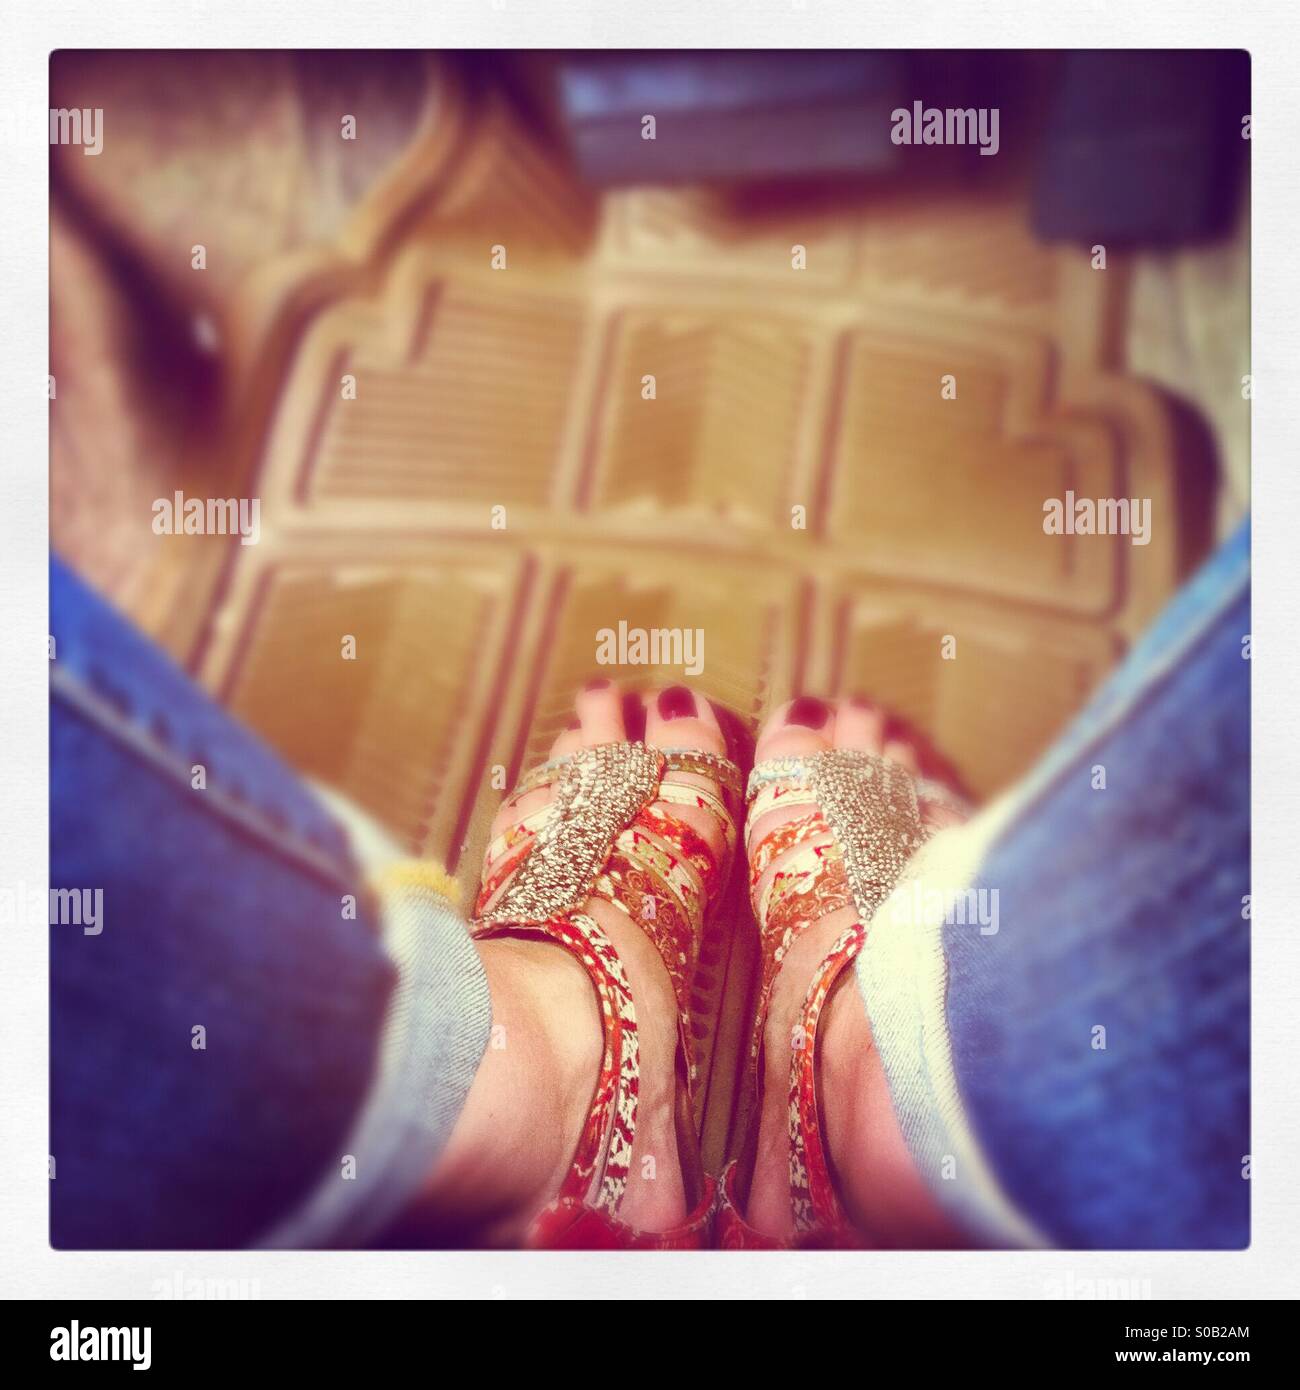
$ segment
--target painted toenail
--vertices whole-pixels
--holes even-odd
[[[871,711],[875,709],[874,702],[867,697],[859,694],[851,697],[848,703],[850,707],[858,710]]]
[[[821,701],[813,697],[801,696],[793,702],[786,715],[786,723],[803,726],[814,730],[819,729],[825,724],[829,711],[827,706]]]
[[[604,678],[595,678],[588,681],[583,688],[585,692],[593,692],[603,690],[609,688],[610,684],[609,680]]]
[[[657,706],[659,716],[666,720],[695,716],[697,711],[693,694],[689,689],[681,686],[674,686],[664,690],[658,695]]]
[[[639,693],[632,691],[625,691],[622,697],[622,716],[627,739],[634,742],[642,740],[644,736],[646,712],[642,697]]]
[[[581,728],[580,720],[575,716],[566,724],[565,729],[570,732],[577,731]]]

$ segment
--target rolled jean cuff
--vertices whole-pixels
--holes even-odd
[[[1242,1248],[1248,1238],[1249,1190],[1239,1156],[1249,1155],[1249,939],[1242,927],[1249,886],[1249,533],[1244,527],[1181,592],[1034,772],[964,827],[944,831],[922,849],[871,922],[856,973],[903,1136],[924,1182],[972,1239],[1000,1248],[1051,1243],[1074,1248]],[[1114,787],[1093,780],[1109,763]],[[1108,1049],[1102,1018],[1120,1041]]]
[[[488,981],[466,924],[449,898],[417,873],[409,877],[389,873],[379,885],[384,943],[400,974],[385,1021],[375,1080],[333,1167],[323,1175],[303,1205],[260,1241],[267,1248],[361,1247],[383,1233],[420,1192],[460,1116],[489,1039],[492,1015]]]
[[[938,1203],[973,1241],[992,1248],[1041,1248],[1052,1243],[1014,1205],[1000,1185],[972,1127],[958,1087],[946,1014],[947,970],[943,931],[952,902],[975,878],[990,845],[1007,824],[1009,806],[996,803],[965,826],[944,831],[928,843],[909,864],[894,891],[873,916],[855,972],[899,1125],[915,1166]]]

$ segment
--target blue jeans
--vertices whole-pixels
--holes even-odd
[[[915,881],[966,887],[964,903],[984,909],[980,918],[951,909],[921,924],[881,909],[860,962],[859,979],[898,1115],[915,1160],[939,1199],[976,1238],[997,1245],[1040,1243],[1076,1248],[1241,1248],[1249,1244],[1250,664],[1249,530],[1245,526],[1166,611],[1036,770],[1008,799],[929,845]],[[914,884],[903,884],[901,905],[919,900]]]
[[[51,886],[104,894],[96,931],[64,921],[51,924],[51,1239],[62,1248],[367,1243],[413,1198],[463,1105],[491,1025],[486,979],[461,922],[436,892],[374,897],[339,816],[58,563],[52,567]],[[1036,771],[1013,794],[918,855],[916,875],[958,864],[957,886],[998,905],[995,919],[892,923],[887,903],[873,922],[857,971],[898,1116],[919,1168],[975,1240],[1107,1248],[1242,1247],[1249,1239],[1249,929],[1242,912],[1249,885],[1249,666],[1241,651],[1249,626],[1249,536],[1244,530],[1175,601]]]
[[[387,911],[369,890],[342,824],[274,754],[211,702],[182,672],[56,561],[51,568],[51,888],[71,892],[51,915],[51,1240],[59,1248],[246,1246],[307,1205],[300,1229],[318,1244],[349,1237],[396,1211],[425,1176],[464,1099],[490,1023],[486,983],[462,925],[424,893],[407,893]],[[436,946],[437,971],[404,943],[414,919],[421,944]]]

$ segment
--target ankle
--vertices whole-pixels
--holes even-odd
[[[580,963],[562,948],[543,941],[501,938],[478,943],[493,1004],[493,1024],[487,1048],[463,1110],[447,1146],[431,1177],[428,1193],[441,1208],[455,1209],[467,1224],[488,1223],[514,1234],[558,1187],[568,1169],[590,1109],[602,1056],[602,1027],[594,991]]]
[[[675,1067],[678,1039],[678,1003],[671,980],[655,946],[643,931],[620,910],[601,900],[591,900],[586,909],[597,921],[612,943],[626,973],[636,1012],[641,1074],[639,1111],[647,1114],[662,1102],[670,1111],[675,1093]]]
[[[789,1170],[789,1115],[792,1062],[798,1051],[814,1046],[819,1107],[825,1107],[829,1091],[832,1107],[840,1107],[851,1094],[853,1069],[864,1045],[862,1037],[854,1032],[852,1005],[858,1004],[857,1018],[865,1027],[865,1016],[845,971],[822,1008],[814,1040],[807,1037],[804,1016],[807,996],[812,980],[837,940],[857,916],[850,908],[823,917],[802,930],[784,957],[769,1000],[764,1033],[764,1058],[756,1164],[749,1197],[747,1220],[766,1235],[783,1240],[794,1236]]]
[[[770,995],[764,1033],[764,1046],[769,1065],[765,1068],[765,1079],[770,1077],[772,1063],[777,1060],[788,1083],[791,1050],[805,1045],[803,1018],[808,991],[816,973],[842,933],[857,918],[852,908],[830,913],[807,926],[799,933],[783,958]],[[824,1026],[819,1026],[819,1037]]]

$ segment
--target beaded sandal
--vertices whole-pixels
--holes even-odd
[[[751,900],[760,931],[761,972],[757,1010],[750,1050],[751,1082],[759,1094],[763,1039],[773,987],[784,958],[802,932],[832,911],[853,907],[857,919],[843,931],[815,971],[803,1004],[800,1023],[803,1046],[793,1049],[789,1095],[790,1192],[797,1247],[861,1248],[865,1238],[853,1227],[836,1194],[821,1136],[815,1080],[816,1031],[826,999],[865,943],[867,923],[892,890],[906,862],[935,829],[969,813],[964,799],[937,778],[915,778],[898,763],[862,750],[829,749],[813,755],[774,758],[755,765],[749,781],[746,834]],[[757,1231],[742,1216],[740,1173],[752,1167],[757,1124],[744,1156],[725,1169],[719,1193],[718,1238],[722,1248],[779,1248],[784,1242]],[[801,808],[802,813],[757,837],[753,829],[776,807]],[[766,871],[778,856],[786,856],[767,887],[759,891]]]
[[[505,803],[511,806],[527,793],[551,786],[552,801],[498,835],[489,848],[472,931],[476,937],[520,935],[549,938],[580,959],[598,995],[603,1023],[603,1055],[596,1092],[573,1162],[558,1194],[536,1219],[527,1244],[547,1248],[703,1248],[709,1244],[717,1183],[703,1173],[693,1118],[692,1087],[695,1071],[687,1009],[703,921],[724,890],[737,836],[742,776],[731,760],[703,751],[655,748],[639,741],[590,747],[542,765],[526,776]],[[608,935],[583,907],[590,897],[615,905],[650,936],[671,978],[679,1013],[677,1113],[678,1145],[690,1213],[680,1225],[663,1231],[640,1231],[618,1217],[628,1177],[637,1114],[639,1069],[636,1011],[625,969]],[[709,812],[719,824],[725,847],[722,863],[690,824],[658,803],[696,806]]]

